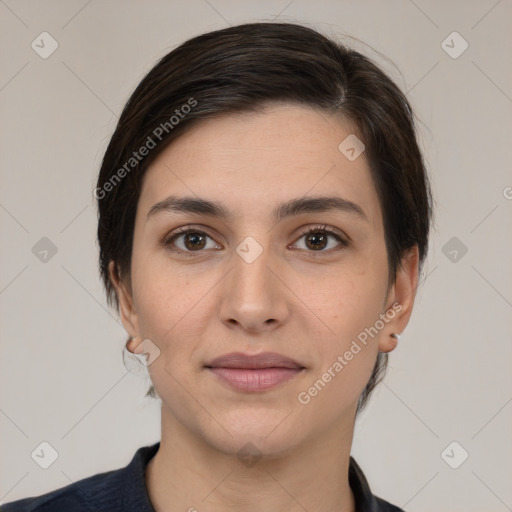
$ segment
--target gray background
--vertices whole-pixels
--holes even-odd
[[[243,22],[281,20],[307,24],[340,39],[374,58],[404,88],[421,121],[421,139],[431,174],[437,210],[428,259],[412,318],[391,358],[388,374],[357,423],[352,453],[364,470],[375,493],[410,511],[512,511],[512,371],[512,267],[512,171],[511,1],[314,1],[297,0],[238,2],[225,0],[149,1],[0,1],[0,123],[1,167],[0,211],[1,239],[0,295],[1,316],[0,503],[40,494],[93,474],[127,465],[137,447],[159,441],[159,401],[143,398],[149,383],[147,374],[126,370],[121,357],[126,335],[115,313],[107,308],[97,271],[96,212],[92,193],[100,163],[120,111],[132,90],[157,59],[191,36]],[[46,440],[59,454],[49,469],[42,469],[30,456]],[[30,46],[44,30],[57,41],[58,49],[45,60]],[[58,252],[44,256],[44,236],[51,240]],[[455,31],[470,45],[461,55],[464,40],[450,34]],[[470,455],[461,465],[463,450]]]

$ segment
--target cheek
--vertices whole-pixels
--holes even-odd
[[[204,269],[200,271],[193,265],[187,266],[182,263],[173,262],[162,252],[141,252],[140,256],[135,251],[132,262],[133,274],[132,282],[140,335],[153,341],[160,349],[160,359],[150,366],[151,377],[157,372],[164,372],[164,368],[183,379],[195,366],[199,367],[204,347],[200,341],[205,339],[205,333],[214,319],[219,281],[222,277],[223,272]]]
[[[168,345],[169,340],[174,340],[193,335],[194,327],[200,327],[196,317],[201,311],[201,299],[208,289],[204,280],[195,279],[193,283],[186,277],[181,277],[177,274],[171,274],[167,269],[167,273],[159,272],[152,273],[146,270],[146,279],[134,285],[134,294],[136,298],[140,332],[142,336],[152,338]]]
[[[384,300],[387,282],[386,261],[383,265],[380,258],[365,258],[361,253],[330,269],[328,274],[309,275],[305,273],[296,279],[294,285],[294,290],[314,312],[320,324],[324,326],[323,334],[336,341],[342,342],[351,340],[367,327],[374,324],[379,317]]]
[[[380,316],[379,301],[372,294],[366,295],[360,292],[352,295],[350,300],[339,299],[331,304],[331,316],[326,315],[327,323],[335,335],[319,336],[315,344],[316,362],[297,397],[299,403],[308,405],[308,412],[316,411],[327,416],[332,420],[346,413],[349,408],[355,405],[370,377],[378,354],[378,341],[379,335],[370,330]]]
[[[159,355],[148,368],[152,382],[161,397],[175,410],[186,410],[190,406],[189,399],[182,389],[190,389],[193,385],[194,366],[199,365],[199,359],[195,356],[204,328],[204,314],[200,317],[208,297],[204,297],[211,285],[206,287],[205,279],[193,281],[176,273],[160,272],[156,265],[151,271],[151,261],[147,258],[144,271],[140,273],[138,280],[134,285],[134,296],[136,296],[140,335],[153,341],[159,349]]]
[[[318,281],[314,293],[309,295],[310,304],[314,305],[316,316],[322,321],[317,323],[322,326],[315,337],[316,367],[308,381],[309,387],[302,390],[306,393],[305,402],[311,397],[311,402],[315,401],[320,408],[326,407],[334,411],[340,411],[357,399],[369,380],[378,354],[378,341],[382,325],[380,318],[387,281],[386,266],[380,265],[375,261],[373,266],[363,262],[332,274],[328,281]],[[305,286],[301,293],[306,294]]]

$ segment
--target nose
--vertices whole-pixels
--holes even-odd
[[[221,320],[227,327],[253,333],[273,331],[284,324],[289,314],[289,305],[286,301],[290,294],[279,275],[277,263],[270,256],[269,252],[266,248],[254,261],[249,262],[236,253],[232,260],[234,267],[227,275],[223,286],[220,313]]]

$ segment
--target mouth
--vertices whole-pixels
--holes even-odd
[[[255,355],[240,353],[232,353],[217,358],[205,365],[207,369],[224,383],[235,390],[247,392],[259,392],[270,389],[293,378],[304,371],[305,367],[299,363],[287,357],[274,353],[267,352]]]

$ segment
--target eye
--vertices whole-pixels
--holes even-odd
[[[299,247],[299,249],[304,250],[316,256],[315,253],[328,254],[341,250],[349,246],[349,242],[344,238],[338,230],[325,225],[319,225],[308,228],[300,237],[305,239],[304,247]],[[222,247],[214,242],[212,238],[206,233],[198,229],[187,227],[183,227],[178,229],[163,241],[164,246],[169,246],[173,250],[179,254],[183,254],[190,255],[195,252],[202,252],[206,249],[220,249]],[[329,245],[330,240],[334,240],[336,243]],[[208,246],[208,240],[212,241]]]
[[[204,249],[212,249],[219,248],[218,244],[213,243],[209,247],[207,240],[209,239],[213,242],[212,238],[206,233],[197,229],[191,228],[180,228],[167,238],[163,242],[165,246],[177,247],[179,254],[184,253],[200,252]],[[184,245],[181,245],[177,242],[180,242]]]
[[[308,228],[301,236],[300,239],[304,238],[304,248],[298,247],[313,253],[330,253],[338,251],[348,247],[349,241],[345,240],[339,231],[326,225],[319,225]],[[323,250],[329,246],[329,239],[333,239],[338,242],[330,245],[332,246],[327,250]]]

